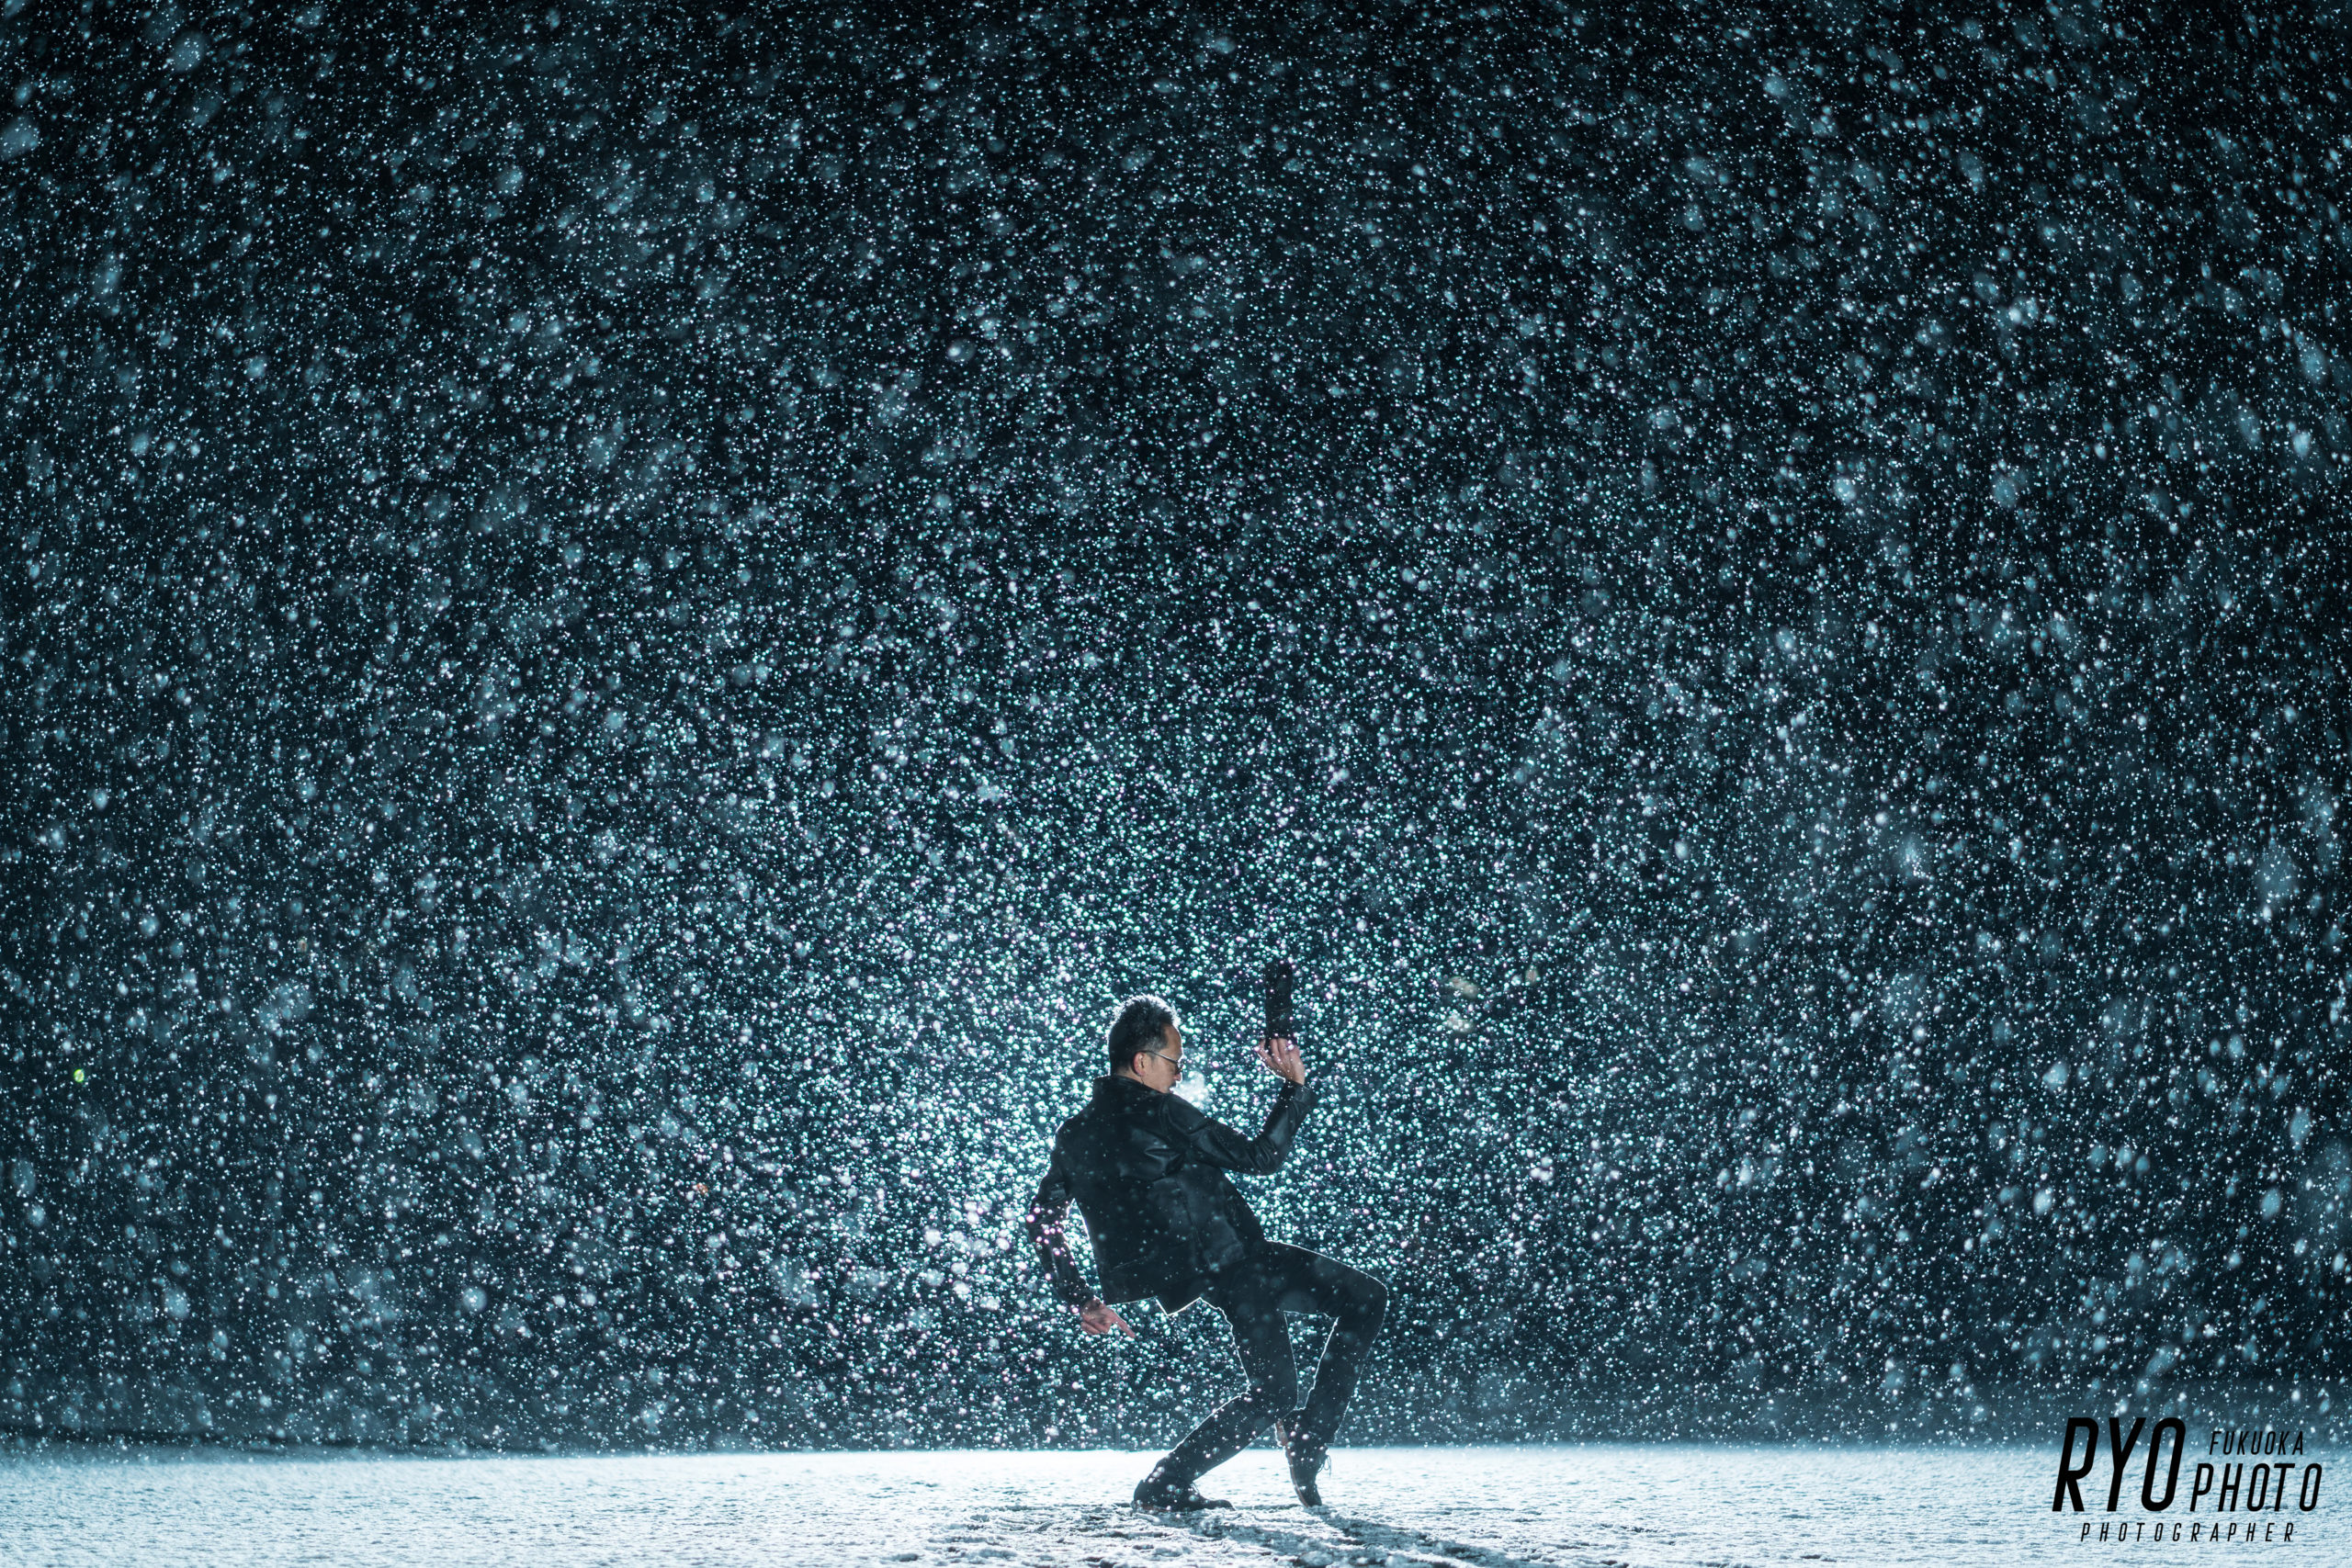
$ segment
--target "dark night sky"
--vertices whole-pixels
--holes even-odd
[[[1565,1432],[1603,1412],[1649,1429],[1996,1430],[2047,1400],[2257,1396],[2333,1412],[2346,1357],[2345,604],[2346,73],[2342,27],[2109,7],[1303,9],[1276,16],[978,8],[930,33],[842,6],[688,20],[584,5],[528,15],[32,6],[0,19],[4,563],[0,795],[0,1422],[13,1428],[457,1443],[1156,1441],[1233,1375],[1203,1314],[1126,1352],[1080,1345],[1022,1258],[1017,1216],[1121,995],[1155,988],[1187,1012],[1214,1111],[1246,1121],[1266,1095],[1247,1051],[1263,957],[1299,958],[1306,1049],[1331,1084],[1291,1170],[1253,1189],[1272,1229],[1386,1273],[1398,1292],[1363,1435]]]

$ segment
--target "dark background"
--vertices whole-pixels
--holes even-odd
[[[0,800],[0,1420],[17,1432],[458,1444],[1165,1442],[1236,1377],[1205,1313],[1131,1348],[1084,1344],[1025,1265],[1017,1219],[1120,996],[1156,988],[1184,1010],[1214,1113],[1250,1122],[1268,1096],[1249,1052],[1264,957],[1300,960],[1305,1046],[1330,1086],[1288,1170],[1251,1189],[1272,1230],[1386,1273],[1397,1296],[1355,1436],[2028,1431],[2046,1410],[2217,1400],[2294,1426],[2334,1418],[2347,1348],[2344,899],[2346,65],[2341,22],[2196,7],[1359,7],[1240,13],[975,8],[928,32],[853,6],[731,17],[571,3],[537,12],[18,6],[0,23],[5,771]]]

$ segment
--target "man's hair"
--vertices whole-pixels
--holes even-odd
[[[1132,1071],[1133,1059],[1137,1054],[1162,1051],[1166,1045],[1165,1032],[1170,1025],[1182,1026],[1171,1006],[1159,996],[1145,994],[1132,997],[1123,1003],[1108,1032],[1107,1044],[1111,1072]]]

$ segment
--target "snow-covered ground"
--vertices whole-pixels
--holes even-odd
[[[1827,1449],[1652,1445],[1346,1450],[1337,1456],[1320,1512],[1294,1504],[1271,1450],[1252,1450],[1209,1479],[1234,1509],[1190,1517],[1140,1515],[1125,1499],[1150,1457],[1127,1453],[920,1452],[444,1460],[73,1454],[0,1459],[0,1562],[10,1563],[1001,1563],[1103,1568],[1115,1564],[1544,1564],[1995,1563],[2072,1560],[2080,1520],[2048,1511],[2050,1456],[2037,1450]],[[2296,1561],[2336,1560],[2324,1510],[2299,1521]]]

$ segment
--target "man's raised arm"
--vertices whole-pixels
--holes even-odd
[[[1275,1038],[1259,1045],[1260,1060],[1284,1081],[1260,1133],[1254,1139],[1209,1117],[1174,1095],[1166,1096],[1166,1114],[1180,1136],[1198,1158],[1244,1174],[1265,1175],[1275,1172],[1285,1160],[1305,1115],[1315,1102],[1315,1091],[1306,1084],[1304,1065],[1295,1042]]]

